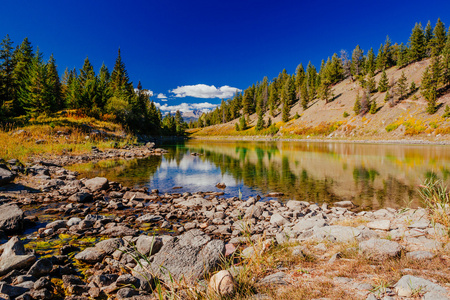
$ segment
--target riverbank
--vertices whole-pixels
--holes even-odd
[[[17,176],[14,182],[1,188],[0,222],[4,240],[0,257],[1,293],[20,299],[48,299],[52,297],[74,299],[101,298],[106,296],[118,299],[161,299],[160,294],[177,299],[219,299],[218,293],[233,293],[232,299],[398,299],[402,297],[432,299],[447,299],[450,286],[448,228],[434,223],[426,209],[382,209],[374,211],[360,211],[349,201],[335,203],[333,207],[298,201],[261,201],[257,198],[223,198],[222,192],[166,193],[137,187],[130,188],[104,178],[77,178],[77,174],[62,167],[66,160],[39,162],[21,169],[10,161],[8,166]],[[145,155],[162,155],[163,150],[132,148],[121,150],[93,151],[86,159],[96,159],[116,153],[132,153]]]

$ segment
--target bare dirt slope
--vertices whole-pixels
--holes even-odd
[[[376,114],[355,115],[353,108],[358,90],[362,96],[362,89],[357,81],[347,79],[331,87],[335,97],[333,101],[327,104],[323,100],[317,99],[313,100],[307,110],[303,110],[299,102],[293,106],[290,113],[292,118],[297,112],[300,118],[285,123],[281,121],[281,108],[278,109],[278,113],[272,120],[280,130],[276,136],[292,137],[297,136],[306,138],[316,136],[351,139],[405,139],[418,138],[437,141],[442,140],[447,140],[450,135],[450,120],[442,117],[446,105],[450,105],[450,92],[438,98],[439,109],[433,116],[426,113],[427,102],[421,94],[419,89],[414,93],[393,107],[384,101],[386,92],[372,94],[372,98],[376,101],[379,108]],[[401,69],[394,67],[386,71],[389,81],[397,82],[403,71],[407,78],[408,88],[413,80],[417,87],[420,88],[422,74],[426,67],[430,64],[430,60],[423,60]],[[198,131],[194,135],[262,135],[251,129],[240,133],[234,130],[237,119],[228,123],[211,126]],[[253,114],[249,118],[249,127],[256,126],[257,115]],[[377,84],[382,73],[378,73],[375,77]],[[266,123],[269,117],[268,112],[264,117]],[[344,112],[350,115],[344,118]]]

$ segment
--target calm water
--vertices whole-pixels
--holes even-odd
[[[163,192],[172,192],[221,191],[214,186],[219,182],[223,182],[227,185],[225,196],[237,196],[240,192],[244,198],[257,195],[263,196],[270,192],[281,192],[285,194],[283,200],[289,199],[304,200],[318,203],[350,200],[366,209],[385,207],[402,207],[406,205],[419,206],[420,202],[416,187],[427,178],[433,177],[443,179],[450,186],[450,146],[410,145],[392,145],[336,143],[288,142],[221,142],[192,140],[182,143],[162,146],[170,152],[163,156],[155,156],[144,159],[109,161],[72,166],[71,170],[77,170],[85,177],[102,176],[129,186],[146,186],[151,189],[156,188]],[[193,152],[201,153],[201,156],[191,156]]]

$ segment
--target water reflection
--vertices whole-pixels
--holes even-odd
[[[270,192],[283,192],[286,199],[304,200],[317,203],[350,200],[365,208],[393,207],[402,207],[409,203],[415,206],[420,204],[416,190],[418,185],[426,178],[434,177],[444,179],[450,185],[450,146],[375,145],[367,144],[333,143],[277,142],[221,142],[192,140],[185,143],[165,146],[170,152],[162,157],[155,157],[139,160],[80,165],[73,167],[87,176],[104,176],[131,186],[146,186],[170,192],[173,187],[183,187],[178,191],[219,191],[214,187],[217,182],[223,182],[227,185],[226,196],[237,196],[240,191],[244,197],[257,194],[262,196]],[[201,156],[191,156],[193,152],[201,153]]]

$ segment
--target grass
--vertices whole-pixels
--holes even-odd
[[[93,145],[101,149],[111,148],[116,141],[120,145],[134,141],[133,137],[123,138],[127,135],[120,125],[109,122],[97,120],[93,118],[67,113],[54,116],[42,116],[31,119],[21,126],[11,124],[7,124],[0,128],[0,158],[7,160],[12,158],[16,158],[23,162],[29,161],[33,156],[45,154],[61,155],[69,152],[75,154],[80,154],[90,152]],[[90,132],[95,131],[102,133],[89,136]]]
[[[428,210],[432,220],[433,224],[440,224],[444,226],[447,230],[447,235],[450,236],[450,206],[449,191],[447,187],[442,180],[441,180],[431,178],[426,180],[419,188],[419,193],[422,198],[423,203]]]

